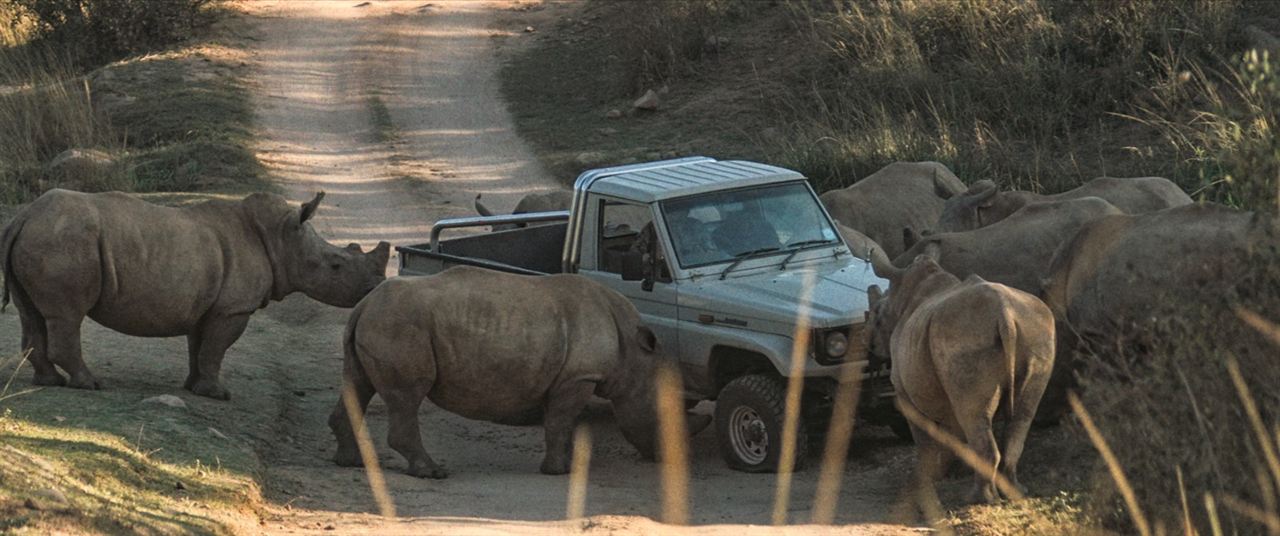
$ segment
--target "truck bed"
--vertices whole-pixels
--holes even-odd
[[[562,272],[562,253],[568,223],[555,223],[547,225],[533,225],[522,228],[477,234],[439,241],[434,252],[430,243],[396,247],[401,259],[399,275],[431,275],[455,265],[469,265],[528,275],[543,275]]]

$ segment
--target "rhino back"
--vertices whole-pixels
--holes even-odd
[[[189,333],[205,314],[218,307],[251,312],[261,303],[262,293],[257,276],[264,270],[268,289],[271,276],[264,258],[244,235],[235,212],[170,208],[156,206],[119,193],[93,194],[52,190],[32,205],[36,209],[16,239],[12,253],[14,274],[40,310],[87,314],[103,325],[133,336],[171,336]]]
[[[1104,333],[1115,327],[1115,322],[1157,316],[1162,312],[1173,312],[1195,299],[1225,292],[1241,268],[1247,264],[1251,227],[1255,221],[1253,214],[1215,206],[1188,205],[1145,214],[1112,219],[1091,224],[1071,246],[1057,253],[1049,283],[1062,285],[1046,299],[1064,301],[1067,318],[1075,328],[1089,332]]]
[[[943,268],[960,278],[977,275],[989,281],[1004,284],[1024,292],[1038,294],[1055,252],[1062,243],[1070,239],[1083,225],[1097,218],[1120,213],[1118,209],[1101,199],[1091,197],[1072,200],[1029,204],[1008,217],[992,225],[974,230],[933,235],[915,245],[895,260],[896,265],[905,266],[932,242],[939,244],[940,254],[938,262]]]
[[[1091,180],[1076,188],[1062,193],[1045,197],[1054,200],[1076,199],[1090,196],[1101,198],[1111,203],[1124,213],[1131,214],[1139,214],[1193,203],[1192,199],[1172,181],[1159,177],[1116,178],[1110,177],[1100,177]]]
[[[902,229],[908,227],[919,231],[934,228],[941,214],[945,200],[937,195],[933,174],[938,173],[939,181],[949,188],[963,193],[965,187],[950,171],[940,164],[929,162],[899,162],[890,165],[845,188],[823,193],[819,198],[836,221],[862,233],[881,246],[889,257],[895,257],[903,252]]]
[[[596,300],[590,283],[577,277],[572,287],[559,276],[526,277],[460,266],[433,276],[393,278],[382,284],[364,300],[360,317],[355,323],[355,347],[364,368],[379,391],[402,390],[425,395],[442,408],[469,418],[499,421],[526,414],[543,403],[548,393],[568,381],[600,378],[619,354],[618,331],[607,301]]]

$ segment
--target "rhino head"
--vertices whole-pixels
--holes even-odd
[[[1001,218],[986,214],[996,206],[999,197],[996,185],[991,180],[981,180],[974,183],[966,192],[954,196],[945,203],[942,214],[939,218],[937,232],[961,232],[980,228]]]
[[[658,422],[655,379],[657,363],[672,362],[660,351],[655,334],[645,326],[639,326],[631,341],[624,341],[624,346],[629,348],[618,367],[605,381],[598,392],[603,397],[610,400],[619,427],[625,439],[637,449],[643,458],[650,460],[656,459],[658,440]],[[710,417],[702,415],[686,415],[686,422],[690,435],[695,434],[710,424]]]
[[[327,304],[340,307],[353,307],[375,287],[385,279],[385,267],[389,257],[390,244],[385,241],[369,252],[363,252],[358,244],[350,244],[344,248],[332,245],[319,236],[308,222],[314,215],[325,194],[319,191],[314,199],[295,210],[290,207],[278,196],[267,194],[255,194],[246,199],[247,208],[267,251],[272,267],[272,299],[279,300],[289,293],[300,291],[312,298]]]

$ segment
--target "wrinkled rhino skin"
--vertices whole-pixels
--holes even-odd
[[[938,162],[895,162],[845,188],[826,191],[819,197],[832,218],[843,225],[860,232],[884,248],[890,259],[900,255],[906,247],[901,238],[903,228],[908,227],[919,230],[932,229],[941,215],[945,201],[954,195],[965,191],[965,185],[947,168]]]
[[[874,284],[867,293],[873,312],[871,341],[873,348],[888,341],[892,361],[891,376],[899,405],[912,410],[965,442],[982,460],[999,467],[1010,483],[1020,489],[1016,473],[1027,435],[1051,376],[1055,355],[1055,323],[1050,309],[1034,295],[972,276],[961,281],[934,262],[935,249],[920,256],[903,271],[878,274],[892,281],[886,298]],[[917,482],[923,497],[936,502],[933,486],[951,456],[951,451],[913,423],[912,430],[918,453]],[[969,501],[991,503],[1000,497],[993,480],[976,473]],[[999,410],[1006,420],[1003,449],[998,446],[991,425]]]
[[[1057,194],[1045,195],[1022,191],[999,191],[991,180],[977,181],[966,191],[947,200],[937,225],[937,232],[958,232],[976,229],[997,223],[1028,204],[1091,197],[1097,197],[1107,201],[1125,214],[1138,214],[1191,204],[1193,200],[1172,181],[1158,177],[1114,178],[1110,177],[1098,177],[1068,191]]]
[[[1011,286],[1019,290],[1038,295],[1041,283],[1047,272],[1054,253],[1061,244],[1071,239],[1082,226],[1104,216],[1122,214],[1113,205],[1099,198],[1090,197],[1079,199],[1030,204],[998,223],[971,231],[932,234],[922,238],[892,262],[898,266],[906,266],[928,248],[937,247],[940,253],[937,260],[943,269],[961,278],[976,274],[986,280]]]
[[[361,253],[358,244],[340,248],[326,243],[306,221],[314,214],[323,194],[300,208],[291,208],[280,195],[256,193],[240,201],[215,200],[184,208],[160,207],[117,192],[94,194],[52,189],[19,212],[3,232],[4,305],[12,298],[22,323],[22,349],[29,350],[35,384],[97,389],[101,385],[82,360],[79,328],[86,316],[107,327],[129,335],[149,337],[187,336],[190,368],[185,387],[199,395],[226,400],[231,396],[220,380],[221,363],[228,347],[238,339],[254,311],[297,290],[330,305],[350,307],[383,280],[390,244],[382,243],[372,253]],[[68,382],[54,366],[71,375]]]
[[[375,392],[386,402],[389,422],[388,444],[408,460],[408,475],[443,479],[447,474],[425,451],[419,434],[418,407],[427,398],[441,408],[467,418],[501,423],[517,421],[542,407],[547,450],[540,470],[550,475],[568,472],[573,425],[593,393],[610,401],[624,435],[646,458],[654,457],[653,373],[660,356],[653,333],[643,326],[634,307],[621,295],[588,279],[574,275],[523,276],[463,266],[430,276],[393,278],[380,285],[352,310],[344,340],[344,395],[363,412]],[[338,400],[329,421],[337,441],[336,464],[357,467],[361,461],[344,401]]]

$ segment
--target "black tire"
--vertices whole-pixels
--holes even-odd
[[[717,438],[722,456],[730,468],[746,472],[776,472],[781,455],[782,435],[786,389],[785,381],[778,377],[756,374],[737,378],[726,385],[719,395],[716,403],[715,418]],[[797,431],[795,470],[802,469],[807,459],[808,447],[808,434],[804,423],[800,421]]]

